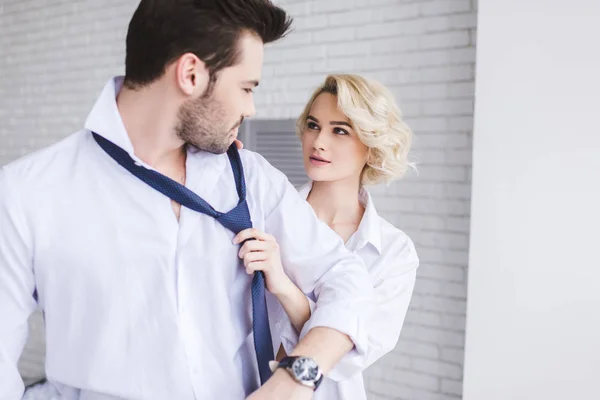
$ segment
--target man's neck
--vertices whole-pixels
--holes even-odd
[[[158,81],[149,86],[136,91],[123,87],[117,97],[117,106],[127,133],[132,143],[136,156],[152,167],[166,174],[170,175],[181,168],[185,168],[185,149],[184,142],[177,138],[175,134],[175,128],[177,121],[178,104],[174,101],[168,101],[170,96]]]

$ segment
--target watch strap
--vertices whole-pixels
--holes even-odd
[[[291,368],[293,364],[299,357],[295,356],[286,356],[279,362],[278,367],[285,368]]]

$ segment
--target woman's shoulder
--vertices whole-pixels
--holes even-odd
[[[415,246],[408,234],[385,219],[381,217],[379,217],[381,240],[381,256],[393,258],[396,258],[403,263],[418,263],[419,261]]]
[[[379,259],[387,259],[391,257],[400,257],[410,262],[418,262],[414,244],[408,234],[381,216],[377,210],[372,196],[368,190],[363,187],[359,193],[359,199],[365,207],[365,212],[363,219],[359,228],[364,236],[377,248],[379,255]]]

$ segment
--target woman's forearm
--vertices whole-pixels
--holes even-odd
[[[274,294],[284,309],[295,329],[300,333],[306,321],[310,318],[311,313],[308,300],[303,292],[290,280],[287,289]]]

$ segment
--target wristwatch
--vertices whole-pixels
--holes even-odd
[[[270,363],[273,371],[278,368],[282,368],[286,370],[296,382],[297,382],[316,391],[323,379],[323,375],[316,362],[312,358],[300,356],[286,356],[279,363],[275,362]]]

